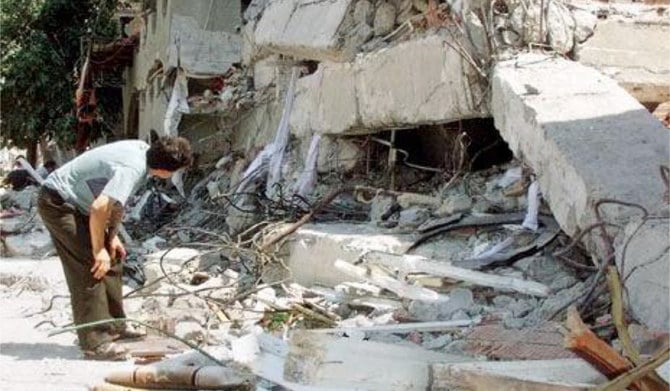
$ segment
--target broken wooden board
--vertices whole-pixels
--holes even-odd
[[[490,359],[503,360],[543,360],[577,358],[575,354],[563,346],[563,336],[557,323],[547,323],[536,327],[521,329],[506,329],[502,324],[476,326],[465,338],[466,346],[466,351],[475,355],[483,355]]]
[[[632,363],[594,333],[590,329],[581,319],[578,311],[575,306],[571,306],[567,312],[566,326],[570,332],[565,337],[565,346],[596,368],[608,378],[613,379],[627,372],[633,367]],[[653,371],[631,384],[629,388],[636,390],[668,390],[668,384]]]
[[[431,365],[431,373],[432,383],[429,389],[433,391],[448,391],[452,390],[467,391],[581,391],[590,390],[606,381],[605,377],[583,360],[579,359],[564,359],[562,360],[491,362],[437,364]]]
[[[534,281],[530,281],[518,278],[502,276],[462,268],[452,265],[450,262],[433,260],[421,256],[413,255],[399,255],[387,253],[375,252],[370,252],[365,255],[366,262],[383,265],[391,268],[395,268],[404,273],[422,273],[449,278],[491,288],[513,291],[539,297],[547,297],[551,290],[545,285]]]
[[[417,347],[401,346],[376,342],[355,340],[347,338],[341,338],[326,334],[307,331],[295,331],[289,343],[289,350],[284,367],[284,379],[296,383],[327,388],[356,389],[372,391],[398,391],[427,389],[430,384],[429,364],[437,362],[462,362],[473,361],[470,357],[443,354],[430,351]]]

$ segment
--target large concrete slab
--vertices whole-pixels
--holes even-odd
[[[256,27],[255,34],[255,43],[259,48],[304,59],[323,60],[340,60],[349,55],[343,52],[343,42],[340,32],[340,28],[350,9],[353,0],[324,1],[302,0],[280,0],[271,2],[264,12]]]
[[[670,133],[638,102],[611,79],[591,68],[566,60],[529,54],[496,65],[492,85],[492,111],[496,126],[515,154],[530,164],[537,174],[542,191],[561,227],[570,234],[594,222],[593,207],[598,200],[607,198],[640,204],[650,211],[667,210],[663,202],[665,186],[659,175],[659,166],[669,162]],[[605,212],[608,217],[625,220],[635,212],[634,208],[608,207]]]
[[[532,166],[537,175],[543,195],[562,228],[571,235],[595,222],[594,206],[599,200],[610,199],[639,204],[654,215],[668,215],[668,205],[663,202],[666,188],[659,174],[659,165],[667,165],[670,158],[670,134],[657,119],[613,80],[591,68],[566,60],[528,54],[496,66],[492,86],[492,111],[496,126],[514,153]],[[617,205],[603,206],[604,220],[627,227],[627,235],[636,235],[628,249],[625,274],[637,266],[635,274],[625,283],[629,297],[629,307],[640,321],[651,327],[670,329],[668,304],[670,260],[668,256],[668,219],[658,220],[651,226],[637,231],[630,221],[641,213],[638,209]],[[586,237],[586,246],[603,256],[605,252],[596,234]],[[617,249],[621,254],[627,241],[619,236]]]
[[[642,103],[658,103],[670,100],[670,57],[664,47],[670,39],[670,25],[666,24],[635,23],[630,21],[601,21],[595,30],[594,35],[576,50],[578,60],[583,64],[595,67],[613,78],[632,95]]]
[[[482,94],[475,70],[458,52],[444,42],[453,38],[441,35],[432,35],[404,42],[392,47],[362,56],[350,63],[322,63],[314,74],[299,79],[296,91],[296,100],[290,120],[292,132],[298,135],[307,135],[313,132],[334,135],[364,133],[382,129],[418,126],[424,124],[444,123],[462,119],[485,117],[489,115],[485,100],[481,98]]]

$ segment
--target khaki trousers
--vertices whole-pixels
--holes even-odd
[[[101,280],[95,280],[90,270],[93,263],[93,259],[89,227],[89,217],[81,213],[72,205],[66,202],[53,191],[41,188],[38,197],[38,211],[51,237],[61,261],[67,284],[70,292],[73,317],[75,325],[113,318],[125,318],[122,301],[122,262],[114,263],[107,275]],[[85,350],[90,350],[112,339],[110,333],[124,326],[122,324],[107,324],[78,330],[79,346]]]

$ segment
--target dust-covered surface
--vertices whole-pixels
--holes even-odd
[[[75,342],[76,337],[72,332],[50,337],[46,336],[52,325],[44,324],[35,328],[46,317],[29,315],[43,309],[51,294],[68,295],[59,259],[52,257],[42,260],[34,260],[23,258],[4,258],[0,260],[0,341],[0,389],[8,391],[39,391],[44,390],[83,391],[103,381],[106,374],[112,370],[131,366],[133,362],[109,362],[85,360]],[[58,316],[51,317],[65,320],[70,317],[69,303],[66,298],[64,305],[58,305]]]
[[[155,31],[139,49],[128,87],[141,92],[140,137],[151,128],[191,139],[198,163],[173,184],[153,179],[127,204],[122,237],[129,254],[124,270],[124,301],[127,317],[148,331],[190,344],[192,351],[178,357],[152,357],[161,361],[131,373],[131,363],[101,363],[81,360],[72,332],[46,338],[71,324],[68,294],[57,259],[45,257],[54,250],[35,210],[36,189],[0,190],[3,257],[0,266],[0,292],[3,297],[0,356],[0,389],[84,389],[118,368],[110,382],[134,388],[147,379],[171,380],[150,387],[173,387],[176,381],[189,390],[204,384],[273,390],[358,389],[386,391],[433,388],[461,381],[449,366],[478,361],[471,381],[490,381],[496,366],[521,369],[505,390],[526,388],[527,360],[549,360],[548,368],[562,368],[562,359],[594,371],[578,356],[609,364],[617,373],[604,373],[587,386],[596,386],[633,366],[667,349],[668,297],[667,227],[670,172],[661,156],[667,155],[667,133],[649,111],[668,99],[657,81],[640,83],[640,73],[604,82],[613,57],[643,59],[614,40],[598,44],[606,25],[624,35],[628,28],[645,35],[668,26],[666,7],[555,1],[446,2],[438,0],[252,1],[244,13],[240,34],[190,28],[183,53],[205,52],[213,47],[202,39],[222,33],[232,56],[203,74],[160,67],[145,78],[146,59],[166,58],[153,44],[166,37]],[[190,2],[189,22],[227,12],[219,3]],[[572,380],[533,370],[542,387]],[[600,69],[565,73],[562,69],[583,69],[589,49]],[[183,28],[184,10],[176,6],[165,16]],[[154,78],[171,101],[167,110],[153,91]],[[632,48],[654,52],[654,41]],[[472,384],[458,383],[458,389],[481,389]],[[654,31],[638,29],[642,22]],[[611,115],[616,110],[632,115]]]

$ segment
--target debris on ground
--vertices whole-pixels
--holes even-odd
[[[417,0],[316,2],[293,0],[277,2],[253,0],[246,8],[242,27],[250,48],[224,72],[205,79],[176,68],[165,121],[175,133],[201,116],[216,115],[217,131],[226,130],[226,149],[205,146],[198,168],[184,174],[180,187],[152,180],[131,199],[120,233],[130,254],[124,266],[124,304],[128,322],[148,332],[148,343],[130,348],[134,367],[113,370],[95,390],[161,389],[420,390],[660,390],[668,387],[668,327],[667,286],[655,283],[667,268],[669,248],[661,241],[668,228],[667,199],[670,189],[667,159],[658,164],[667,130],[614,82],[572,60],[597,31],[600,18],[633,18],[617,7],[578,1],[534,1],[496,0],[488,4]],[[54,250],[35,210],[36,187],[17,191],[2,189],[2,256],[42,257]],[[561,118],[567,111],[586,118],[581,99],[600,94],[604,111],[613,106],[624,111],[594,121],[644,128],[634,134],[647,149],[634,156],[654,170],[646,176],[627,166],[609,167],[627,156],[611,157],[598,132],[599,142],[584,141],[583,132],[595,122]],[[29,292],[40,297],[43,307],[27,315],[39,330],[57,334],[72,331],[68,299],[62,288],[28,276],[0,273],[0,293],[7,298]],[[597,92],[574,90],[574,105],[558,95],[564,74],[546,82],[552,92],[527,83],[533,64],[579,66],[579,75],[598,75],[585,86]],[[448,95],[461,86],[443,78],[452,73],[463,78],[467,97]],[[656,102],[654,116],[668,128],[667,103]],[[396,85],[396,78],[407,73],[436,76]],[[401,47],[416,64],[410,71],[395,56]],[[304,27],[312,19],[318,33]]]

